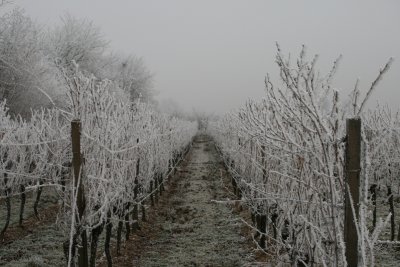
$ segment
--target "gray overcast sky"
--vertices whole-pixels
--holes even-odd
[[[274,62],[275,50],[275,40],[279,42],[284,51],[297,55],[303,43],[307,45],[309,57],[316,53],[320,55],[319,63],[321,71],[326,71],[337,56],[343,53],[343,59],[334,83],[337,87],[345,89],[352,88],[357,77],[361,78],[361,89],[367,88],[389,57],[395,58],[392,68],[380,85],[371,102],[387,102],[396,108],[400,99],[400,0],[376,1],[369,0],[359,1],[333,1],[315,0],[311,1],[203,0],[148,0],[144,1],[122,0],[70,0],[66,1],[54,0],[14,0],[15,4],[24,8],[28,14],[41,23],[49,24],[58,23],[60,16],[67,12],[77,17],[90,19],[101,28],[106,38],[110,40],[112,49],[142,56],[148,66],[155,74],[155,89],[159,92],[158,99],[173,99],[188,111],[193,107],[199,110],[221,113],[239,106],[249,98],[262,98],[264,76],[268,72],[277,77],[277,68]]]

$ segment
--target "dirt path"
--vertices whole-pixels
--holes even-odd
[[[172,179],[167,199],[159,207],[157,216],[153,217],[154,221],[143,231],[151,231],[154,235],[150,238],[146,233],[142,233],[146,244],[136,258],[130,260],[131,266],[242,266],[251,259],[250,247],[246,238],[241,235],[241,225],[239,219],[233,215],[231,209],[225,204],[216,203],[215,200],[226,200],[230,196],[225,188],[226,184],[221,177],[223,166],[211,140],[205,136],[198,136],[195,140],[192,148],[178,172]]]

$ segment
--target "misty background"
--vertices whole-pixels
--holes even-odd
[[[86,18],[99,27],[105,39],[110,40],[109,46],[114,50],[141,57],[147,68],[154,74],[153,88],[156,92],[156,98],[164,107],[178,105],[186,111],[197,110],[203,112],[220,114],[240,106],[249,98],[261,98],[264,93],[264,76],[270,72],[273,81],[278,82],[278,69],[275,63],[276,46],[275,41],[279,43],[284,53],[290,53],[295,58],[300,51],[302,43],[306,45],[309,57],[319,53],[318,68],[324,73],[329,70],[333,62],[339,55],[344,55],[333,84],[342,91],[350,91],[354,86],[356,79],[360,77],[360,89],[365,92],[390,57],[396,58],[393,65],[369,101],[369,105],[376,105],[377,101],[397,108],[400,97],[400,65],[398,61],[400,57],[400,18],[399,14],[400,2],[395,0],[379,1],[264,1],[210,0],[194,1],[174,0],[164,1],[158,0],[138,1],[72,0],[68,1],[44,0],[17,0],[3,9],[2,13],[17,6],[22,7],[32,19],[43,25],[59,24],[61,17],[67,14],[77,18]]]

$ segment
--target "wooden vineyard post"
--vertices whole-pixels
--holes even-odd
[[[354,267],[358,266],[358,236],[355,222],[358,217],[359,205],[360,172],[361,168],[360,166],[361,138],[361,120],[357,117],[352,119],[347,119],[346,124],[347,139],[346,154],[346,162],[345,171],[346,175],[345,180],[345,207],[344,230],[344,239],[346,247],[345,254],[348,266]],[[354,208],[356,218],[354,218],[352,203]]]
[[[263,183],[267,183],[267,170],[265,165],[266,165],[265,159],[266,159],[265,150],[265,148],[266,150],[265,145],[262,145],[261,148],[261,156],[262,166],[262,170],[263,176],[262,174],[263,179]]]
[[[371,200],[373,207],[373,229],[374,231],[376,227],[377,211],[377,184],[372,184],[370,188]]]
[[[134,182],[135,186],[134,187],[134,199],[135,203],[134,205],[132,218],[134,222],[133,222],[132,226],[132,230],[135,231],[139,230],[140,229],[139,224],[139,219],[138,221],[139,215],[139,204],[137,203],[138,201],[139,185],[138,176],[139,178],[140,164],[140,158],[138,158],[136,164],[136,174]]]
[[[263,214],[265,213],[258,215],[260,216],[259,221],[259,231],[262,233],[259,244],[262,249],[265,249],[266,247],[266,240],[267,220],[267,214]],[[265,166],[265,157],[266,159],[265,151],[265,147],[263,144],[261,147],[261,159],[263,183],[266,184],[267,176],[267,174]],[[268,206],[267,209],[268,211]]]
[[[164,184],[164,179],[163,174],[160,173],[159,175],[160,179],[160,196],[161,194],[161,193],[165,191]]]
[[[150,181],[150,192],[151,206],[154,206],[154,202],[153,191],[153,181]]]
[[[77,191],[77,205],[78,213],[76,217],[78,222],[80,225],[86,205],[85,200],[83,182],[83,177],[81,174],[81,168],[82,160],[81,156],[80,135],[81,124],[80,120],[73,120],[71,123],[71,130],[72,152],[72,161],[74,180],[74,186]],[[86,232],[84,229],[81,234],[81,239],[82,243],[78,250],[78,267],[88,267],[88,258],[87,237]],[[77,227],[78,231],[81,230],[79,225]]]
[[[389,205],[389,210],[391,214],[391,241],[394,241],[395,237],[395,215],[394,200],[392,191],[392,187],[388,185],[387,188],[387,193]]]
[[[134,199],[135,203],[133,209],[132,219],[133,219],[132,229],[134,232],[140,229],[139,225],[138,218],[139,218],[138,214],[139,210],[138,200],[139,186],[139,181],[140,163],[140,159],[139,154],[140,156],[140,150],[138,150],[138,158],[136,162],[136,173],[134,183]],[[139,144],[139,138],[137,138],[137,144]]]
[[[154,181],[155,179],[155,190],[154,194],[155,198],[155,203],[159,204],[158,203],[158,193],[159,195],[158,189],[159,191],[158,186],[159,186],[158,184],[158,180],[155,176]]]

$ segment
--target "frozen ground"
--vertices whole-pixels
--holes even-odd
[[[33,205],[36,195],[31,193],[27,195],[24,217],[25,219],[21,228],[18,225],[20,202],[20,198],[12,198],[12,204],[10,225],[5,234],[5,239],[0,241],[0,266],[11,266],[15,267],[20,266],[62,266],[64,261],[62,248],[63,234],[59,228],[55,225],[56,216],[59,208],[57,202],[57,197],[52,190],[44,189],[38,208],[40,220],[35,217],[33,213]],[[4,200],[0,207],[0,217],[1,227],[3,227],[6,214],[6,210]]]
[[[217,204],[214,200],[226,200],[230,195],[224,188],[224,182],[221,178],[223,168],[214,146],[210,139],[204,136],[196,138],[192,149],[177,173],[169,183],[165,200],[161,202],[157,212],[158,216],[154,216],[154,220],[144,232],[149,231],[149,234],[142,233],[144,237],[140,242],[145,243],[142,253],[127,259],[122,266],[166,266],[243,266],[253,258],[247,241],[241,234],[241,226],[239,218],[235,216],[226,204]]]

